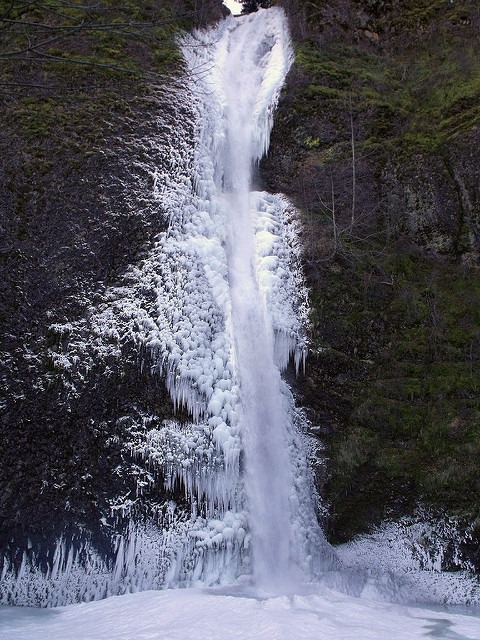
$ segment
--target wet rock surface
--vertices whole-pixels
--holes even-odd
[[[478,78],[467,59],[480,47],[475,29],[480,17],[474,2],[446,3],[352,2],[340,1],[325,3],[287,3],[296,45],[296,59],[280,104],[268,157],[262,163],[260,172],[269,189],[284,191],[300,209],[304,230],[304,264],[311,291],[311,350],[304,375],[294,385],[327,449],[329,475],[319,486],[331,509],[327,528],[331,541],[344,542],[384,520],[409,516],[420,502],[431,506],[440,521],[446,514],[461,518],[460,530],[477,525],[479,513],[478,465],[479,419],[478,389],[480,346],[478,329],[479,207],[479,118],[469,96],[479,91]],[[452,533],[451,548],[443,568],[454,569],[454,553],[479,570],[478,534],[473,532],[471,542]]]

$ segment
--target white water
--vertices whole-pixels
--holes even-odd
[[[208,504],[206,519],[224,520],[225,513],[242,513],[241,533],[248,527],[249,552],[245,558],[252,568],[240,567],[236,570],[252,573],[256,584],[270,590],[295,581],[311,577],[322,563],[322,552],[331,561],[314,513],[308,470],[299,481],[300,467],[304,468],[302,445],[293,422],[294,408],[291,394],[279,374],[294,353],[297,368],[304,356],[305,288],[300,274],[292,224],[288,225],[288,206],[282,197],[250,191],[253,166],[267,150],[275,106],[292,57],[286,19],[281,9],[270,9],[237,19],[228,19],[218,27],[185,40],[184,49],[199,110],[198,142],[194,164],[195,205],[190,216],[173,217],[170,232],[164,241],[164,251],[176,261],[169,268],[178,280],[178,262],[186,261],[191,273],[180,276],[188,296],[180,300],[162,285],[159,308],[164,315],[162,350],[166,355],[169,389],[176,401],[187,406],[199,423],[205,420],[203,447],[215,446],[217,485],[206,487],[204,479],[196,494]],[[202,579],[209,583],[212,579],[203,572]],[[192,296],[199,297],[203,298],[193,305]],[[219,530],[219,547],[224,543]],[[232,544],[237,536],[229,532]],[[207,312],[199,317],[199,309]]]
[[[226,100],[226,147],[218,164],[223,166],[223,187],[225,191],[228,272],[232,309],[232,330],[234,341],[234,354],[240,388],[241,416],[239,423],[245,455],[246,490],[253,547],[253,571],[257,584],[264,586],[279,585],[288,580],[291,572],[290,550],[291,534],[290,494],[293,483],[286,453],[288,415],[285,411],[279,371],[274,362],[274,342],[273,327],[258,284],[255,269],[255,249],[250,188],[253,163],[260,158],[266,146],[270,126],[269,117],[273,102],[290,63],[291,57],[284,32],[273,34],[270,29],[274,18],[281,28],[279,12],[272,16],[265,13],[235,23],[229,34],[228,52],[222,76],[222,86]]]

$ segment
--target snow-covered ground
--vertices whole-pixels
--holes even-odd
[[[478,640],[480,636],[480,609],[432,609],[383,603],[361,598],[357,598],[320,586],[301,593],[262,598],[245,588],[187,589],[152,591],[113,597],[104,600],[53,609],[41,609],[0,607],[0,637],[5,640],[259,640],[409,640],[419,638],[443,638],[459,640]]]

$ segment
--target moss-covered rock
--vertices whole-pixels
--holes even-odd
[[[479,423],[480,340],[478,272],[479,264],[479,156],[478,68],[480,11],[476,2],[363,2],[336,0],[330,2],[288,3],[296,45],[296,60],[281,102],[268,157],[261,166],[269,188],[285,191],[299,207],[304,225],[305,267],[311,290],[311,350],[306,375],[297,382],[297,392],[328,444],[330,476],[323,492],[332,509],[328,530],[332,541],[345,541],[385,518],[411,514],[420,503],[474,525],[480,510]],[[478,552],[473,563],[480,568]]]

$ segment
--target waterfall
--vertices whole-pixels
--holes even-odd
[[[281,9],[273,8],[238,18],[229,18],[217,27],[188,37],[183,46],[198,115],[197,142],[193,168],[194,199],[173,213],[170,230],[164,241],[164,281],[177,284],[160,285],[159,310],[162,315],[162,348],[169,389],[176,402],[187,407],[198,424],[196,447],[212,465],[217,480],[214,487],[206,481],[195,452],[187,465],[195,469],[196,497],[205,504],[203,531],[191,532],[201,545],[210,519],[214,518],[217,557],[222,547],[236,545],[232,560],[237,566],[227,574],[252,573],[256,585],[270,589],[311,577],[330,557],[316,520],[311,487],[292,396],[280,374],[292,355],[298,368],[305,356],[306,293],[301,273],[292,209],[282,196],[251,191],[252,169],[268,148],[274,108],[293,57],[286,20]],[[192,477],[182,467],[171,472],[192,486]],[[207,575],[197,567],[196,574],[209,584],[223,575]],[[227,513],[237,527],[221,527]],[[246,554],[245,539],[252,545]]]
[[[131,592],[172,587],[227,584],[252,584],[261,594],[302,593],[300,583],[313,580],[353,596],[402,601],[479,602],[478,583],[465,576],[436,573],[426,578],[424,567],[438,570],[452,535],[448,529],[434,555],[424,539],[431,534],[422,514],[419,522],[392,523],[338,551],[344,568],[326,541],[317,520],[318,503],[309,462],[309,443],[305,418],[281,374],[292,359],[298,372],[306,355],[307,293],[302,273],[296,211],[283,195],[251,191],[252,169],[267,150],[274,111],[292,56],[285,14],[277,7],[235,19],[231,17],[212,28],[183,37],[182,46],[186,64],[186,81],[165,88],[172,111],[159,110],[156,134],[137,139],[147,160],[136,169],[151,178],[153,204],[168,214],[168,229],[153,239],[147,256],[129,269],[119,286],[109,288],[101,303],[90,307],[88,317],[51,328],[70,337],[60,364],[72,373],[71,390],[76,393],[75,377],[96,363],[122,357],[122,340],[137,345],[156,375],[161,371],[176,408],[184,408],[183,418],[161,420],[159,415],[136,410],[117,419],[128,423],[123,451],[129,453],[114,472],[136,478],[136,495],[130,485],[109,502],[112,515],[102,530],[113,543],[112,558],[101,554],[86,534],[54,541],[39,555],[30,543],[18,552],[16,565],[5,557],[0,574],[0,604],[57,606]],[[301,594],[290,599],[300,608],[330,621],[332,607],[347,601],[337,594],[317,611]],[[144,486],[155,487],[154,499],[142,503]],[[140,187],[131,195],[139,207],[145,194]],[[266,606],[277,616],[281,602]],[[201,597],[201,611],[212,605]],[[244,609],[251,598],[239,601]],[[263,601],[255,611],[266,611]],[[358,619],[358,604],[351,607]]]
[[[278,584],[290,574],[291,515],[288,492],[293,484],[286,453],[288,416],[282,394],[279,370],[274,361],[275,341],[272,322],[264,302],[255,270],[255,236],[252,218],[251,177],[253,163],[260,158],[268,144],[272,110],[291,59],[285,28],[278,13],[264,13],[235,21],[228,33],[228,54],[224,63],[220,86],[226,99],[225,120],[225,145],[216,162],[223,179],[227,231],[226,250],[231,301],[232,330],[234,342],[234,356],[239,380],[241,417],[239,425],[245,456],[245,479],[253,541],[253,568],[256,582],[265,585],[273,582]]]

